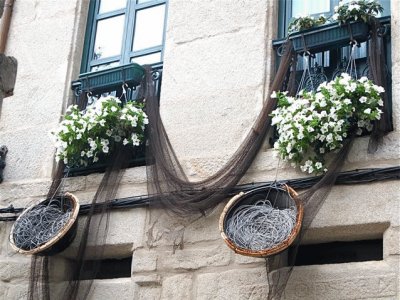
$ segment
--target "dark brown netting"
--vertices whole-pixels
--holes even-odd
[[[108,231],[110,208],[109,204],[115,198],[124,169],[127,165],[129,154],[124,147],[120,147],[111,158],[111,161],[104,174],[101,182],[92,200],[90,210],[83,225],[83,229],[78,244],[79,245],[72,262],[69,274],[66,274],[65,282],[57,282],[49,278],[49,265],[52,261],[52,257],[46,256],[42,257],[36,255],[32,257],[30,281],[28,293],[28,299],[32,300],[41,299],[62,299],[67,300],[82,299],[86,299],[90,292],[93,281],[100,267],[104,251]],[[64,168],[63,164],[59,164],[57,168],[57,173],[52,185],[48,194],[48,198],[54,196],[61,181],[62,175]]]
[[[249,168],[260,148],[271,126],[271,119],[270,114],[276,105],[276,100],[268,96],[259,115],[250,131],[239,148],[222,168],[209,178],[195,182],[189,181],[180,163],[170,142],[159,113],[159,104],[152,80],[148,80],[146,88],[146,104],[149,121],[148,135],[149,145],[147,153],[147,164],[148,190],[149,194],[157,195],[156,200],[153,204],[162,206],[180,215],[185,216],[189,214],[204,214],[223,201],[229,192],[239,181]],[[294,56],[293,47],[289,41],[278,70],[270,90],[275,91],[281,90],[282,84],[286,78]],[[150,78],[151,69],[147,69],[147,78]]]
[[[394,129],[392,127],[390,109],[390,105],[387,91],[388,87],[387,68],[385,54],[384,40],[383,36],[382,27],[378,19],[372,17],[370,18],[371,36],[368,46],[368,56],[369,76],[374,83],[385,88],[385,92],[382,99],[384,103],[383,109],[383,113],[380,120],[374,122],[374,127],[371,135],[370,142],[367,149],[372,153],[376,151],[378,146],[382,141],[384,134]]]
[[[163,207],[181,216],[189,216],[195,214],[205,214],[227,198],[229,193],[247,171],[262,145],[271,127],[271,113],[276,105],[276,100],[267,96],[262,109],[253,126],[241,145],[228,162],[212,176],[201,181],[190,182],[181,165],[170,142],[160,116],[158,93],[151,75],[151,67],[146,67],[146,81],[142,85],[145,95],[147,113],[149,118],[148,135],[148,147],[146,157],[147,164],[148,190],[153,205]],[[64,288],[57,288],[58,294],[55,290],[57,283],[49,279],[49,268],[52,258],[33,256],[28,299],[86,299],[90,291],[93,280],[80,281],[84,278],[94,278],[100,264],[100,260],[94,261],[92,257],[101,258],[103,254],[105,241],[107,236],[109,215],[109,203],[115,197],[122,174],[122,170],[127,161],[125,151],[120,151],[112,158],[112,164],[107,169],[92,202],[92,207],[83,226],[83,234],[79,243],[79,249],[74,259],[71,276],[65,283]],[[290,249],[267,260],[269,294],[267,299],[279,299],[282,295],[294,265],[298,246],[306,231],[331,190],[349,150],[353,139],[349,139],[333,160],[326,175],[314,186],[300,195],[305,205],[305,215],[300,237]],[[276,75],[269,92],[281,90],[295,91],[295,68],[296,55],[289,39]],[[383,66],[383,42],[377,31],[379,24],[373,19],[369,61],[371,75],[376,84],[386,87]],[[382,139],[383,133],[390,129],[389,116],[387,111],[388,101],[385,97],[385,117],[378,122],[371,138],[370,150]],[[49,197],[54,194],[61,181],[63,166],[59,164],[53,184],[49,192]],[[88,248],[89,242],[93,250],[88,257]],[[87,276],[88,272],[93,274]]]

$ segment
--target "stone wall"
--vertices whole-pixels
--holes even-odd
[[[206,177],[221,167],[238,147],[257,116],[271,80],[273,61],[271,41],[275,36],[278,1],[202,1],[170,0],[161,103],[162,116],[174,147],[190,178],[196,180]],[[43,197],[49,186],[53,165],[53,148],[47,132],[56,126],[65,107],[72,99],[69,83],[78,75],[88,3],[84,0],[59,1],[51,0],[39,1],[16,1],[7,53],[19,59],[19,70],[14,95],[4,100],[0,126],[0,141],[9,147],[4,183],[0,184],[0,208],[11,204],[20,207]],[[203,218],[181,219],[161,210],[143,208],[112,212],[105,256],[109,258],[132,257],[131,277],[95,281],[91,299],[108,299],[112,297],[123,299],[266,299],[265,260],[238,256],[226,247],[219,235],[218,219],[223,207],[222,203],[213,213]],[[306,238],[305,243],[383,238],[384,259],[380,261],[296,267],[286,289],[285,299],[397,299],[399,295],[399,242],[400,221],[398,181],[335,187],[314,221]],[[400,54],[392,50],[393,110],[395,130],[386,136],[383,144],[375,154],[367,154],[367,138],[358,138],[345,165],[345,169],[394,166],[399,165],[400,68]],[[9,223],[1,223],[0,228],[0,299],[22,299],[27,289],[29,258],[13,253],[8,245]],[[272,151],[266,143],[242,182],[274,180],[277,162]],[[145,167],[126,169],[117,197],[122,197],[146,194]],[[76,194],[83,204],[90,201],[101,179],[101,174],[67,179],[65,189]],[[399,2],[392,0],[392,49],[400,48]],[[61,277],[64,264],[73,256],[78,245],[76,241],[60,256],[52,274]],[[278,178],[293,178],[304,176],[287,165],[279,163]]]

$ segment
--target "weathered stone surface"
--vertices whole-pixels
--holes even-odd
[[[0,281],[6,282],[10,282],[14,284],[24,282],[29,277],[30,271],[30,257],[18,254],[14,254],[16,255],[12,257],[0,257]]]
[[[157,264],[158,256],[156,252],[152,250],[146,249],[138,249],[133,252],[132,263],[132,274],[134,274],[142,272],[155,271],[157,268]]]
[[[311,300],[324,299],[328,300],[332,299],[356,299],[373,298],[396,299],[397,292],[396,289],[396,281],[398,281],[394,268],[390,268],[385,262],[366,262],[362,263],[353,263],[329,265],[299,267],[295,267],[292,276],[289,281],[285,294],[285,299],[306,299]]]
[[[104,252],[103,256],[109,258],[123,258],[131,256],[133,248],[141,247],[144,243],[144,227],[146,216],[145,209],[128,209],[126,210],[113,210],[110,214],[109,224],[107,237],[105,241]],[[76,252],[80,243],[84,225],[86,221],[86,217],[80,216],[78,220],[78,231],[73,243],[61,254],[67,257],[73,256]],[[88,244],[88,255],[94,258],[100,253],[96,250],[99,242],[94,241],[94,235],[89,235]],[[92,219],[92,224],[99,224],[97,219],[101,216],[95,214]],[[101,223],[102,229],[105,224],[105,221]],[[103,238],[99,238],[100,242]],[[101,229],[99,233],[103,232]]]
[[[400,253],[400,226],[395,226],[397,227],[391,227],[386,230],[383,237],[384,238],[384,242],[383,249],[384,258],[386,258],[390,255],[399,255]],[[400,273],[400,269],[399,267],[399,271]]]
[[[133,295],[133,286],[132,282],[130,278],[120,278],[118,279],[96,280],[93,281],[93,287],[87,299],[97,300],[118,299],[135,299]]]
[[[8,182],[3,182],[0,186],[0,206],[5,207],[12,203],[15,208],[19,207],[23,207],[30,201],[34,198],[38,198],[44,196],[48,192],[50,184],[51,184],[50,180],[34,180],[30,181]]]
[[[218,245],[208,245],[204,247],[189,248],[187,247],[181,250],[176,250],[174,254],[173,251],[157,251],[158,259],[157,269],[174,270],[195,270],[208,267],[225,266],[229,264],[231,259],[231,252],[222,242]]]
[[[266,299],[267,293],[267,281],[265,271],[265,265],[264,267],[254,268],[247,268],[235,269],[223,272],[207,273],[199,274],[197,280],[195,299],[221,299],[232,300],[230,299],[247,300]]]
[[[171,1],[169,8],[170,12],[168,26],[168,31],[171,35],[170,37],[174,43],[181,44],[225,34],[234,33],[246,28],[257,28],[262,31],[265,22],[266,14],[260,13],[266,10],[268,3],[253,0],[249,2],[245,2],[241,1],[233,3],[226,1],[221,1],[217,2],[211,1],[202,1],[201,3],[193,0],[189,1],[179,0],[177,1]]]
[[[0,139],[3,144],[7,145],[9,151],[7,155],[7,165],[4,171],[4,182],[29,179],[33,181],[42,178],[50,178],[54,159],[54,149],[50,139],[48,133],[52,127],[51,125],[43,125],[36,127],[29,127],[16,126],[11,130],[3,130],[1,125],[3,121],[3,117],[8,114],[5,108],[9,101],[4,101],[3,104],[2,117],[0,121]],[[19,125],[25,123],[20,121],[28,118],[18,119]]]
[[[165,300],[169,299],[173,300],[174,299],[191,299],[191,292],[193,282],[192,275],[188,274],[178,274],[180,275],[175,275],[164,279],[162,285],[162,290],[161,299],[165,299]]]
[[[238,32],[204,39],[173,47],[173,51],[166,50],[165,68],[170,75],[163,82],[162,98],[167,100],[161,103],[162,109],[162,116],[173,145],[179,158],[220,155],[225,153],[231,155],[248,131],[261,107],[263,96],[265,53],[261,36],[257,34],[257,29],[249,28]],[[204,122],[204,116],[207,116],[207,122]],[[176,94],[177,89],[182,92]]]
[[[5,293],[5,295],[4,299],[11,300],[16,300],[27,299],[28,287],[28,282],[24,282],[26,283],[16,284],[8,284],[7,287],[8,287]],[[1,291],[0,293],[1,295]]]

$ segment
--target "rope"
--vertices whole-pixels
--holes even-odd
[[[297,210],[295,206],[283,209],[274,208],[268,199],[257,201],[254,205],[242,205],[235,211],[230,219],[228,219],[226,233],[230,240],[236,245],[242,248],[253,250],[261,250],[273,248],[287,239],[291,233],[296,223],[296,218]]]
[[[62,200],[53,200],[48,204],[39,204],[28,211],[19,219],[15,222],[14,226],[13,237],[14,243],[19,249],[28,250],[34,249],[44,244],[56,236],[63,228],[70,218],[73,210],[67,209],[64,213],[61,209],[62,205]]]

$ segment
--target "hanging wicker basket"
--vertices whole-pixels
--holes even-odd
[[[304,211],[303,205],[297,194],[293,189],[286,185],[279,187],[272,186],[267,188],[263,187],[252,190],[245,193],[241,192],[233,197],[230,200],[225,207],[220,217],[219,223],[219,227],[222,238],[228,246],[230,248],[237,253],[242,255],[254,257],[268,257],[280,253],[289,247],[295,240],[301,228]],[[288,208],[292,206],[296,206],[296,222],[289,236],[279,244],[271,248],[259,250],[246,249],[235,244],[228,236],[226,230],[228,221],[239,207],[243,205],[251,205],[256,203],[254,199],[258,196],[266,198],[267,193],[270,199],[274,199],[272,206],[275,208],[281,209]]]
[[[29,207],[23,211],[16,221],[12,227],[10,234],[10,243],[13,249],[18,252],[22,254],[32,255],[34,254],[43,256],[47,255],[48,256],[56,254],[66,249],[71,243],[76,236],[77,228],[77,219],[80,205],[77,197],[72,194],[67,192],[63,197],[63,201],[58,201],[59,208],[63,210],[70,209],[71,211],[70,217],[64,225],[61,230],[49,240],[35,248],[29,249],[23,249],[17,246],[15,242],[14,236],[15,232],[15,225],[18,221],[22,219],[35,207],[40,204],[46,204],[50,201],[47,199],[39,202]]]

